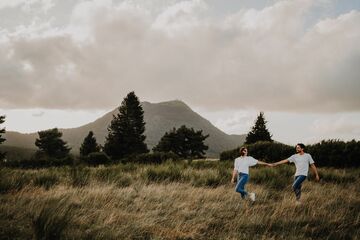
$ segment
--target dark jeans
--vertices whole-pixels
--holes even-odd
[[[303,181],[306,179],[306,176],[302,175],[297,175],[299,176],[295,176],[295,179],[293,184],[292,187],[294,191],[296,196],[296,200],[299,200],[301,196],[301,189]]]

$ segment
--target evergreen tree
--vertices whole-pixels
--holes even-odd
[[[119,109],[119,113],[113,116],[113,120],[108,128],[108,135],[105,142],[104,149],[107,155],[111,156],[114,159],[118,159],[129,156],[135,154],[147,153],[148,151],[147,146],[144,141],[146,137],[144,134],[145,130],[144,112],[137,97],[134,92],[130,92],[124,99]]]
[[[2,133],[3,135],[6,131],[5,132],[5,128],[1,128],[3,129],[0,129],[0,144],[1,144],[7,139],[3,138],[2,137]],[[5,121],[5,116],[0,116],[0,124],[4,123]],[[5,155],[5,153],[0,152],[0,160],[4,159]]]
[[[97,143],[96,139],[92,131],[89,131],[88,135],[85,137],[83,142],[80,148],[80,156],[87,156],[91,153],[95,152],[99,152],[100,151],[100,147]]]
[[[267,121],[265,121],[264,114],[263,112],[260,112],[259,116],[258,116],[254,126],[253,126],[251,130],[247,135],[245,143],[247,144],[251,144],[260,141],[268,141],[273,142],[272,137],[271,139],[272,136],[267,129],[266,126]]]
[[[62,158],[68,156],[70,149],[65,145],[68,144],[61,139],[62,135],[63,134],[57,130],[59,129],[55,128],[50,130],[40,131],[38,133],[40,138],[36,139],[35,144],[39,149],[38,153],[42,153],[45,154],[50,157],[58,158]]]
[[[204,140],[210,135],[203,135],[202,130],[196,131],[192,128],[188,128],[184,125],[177,129],[177,131],[174,127],[171,131],[165,133],[163,137],[159,141],[158,145],[153,148],[153,151],[162,152],[173,152],[183,158],[200,158],[204,157],[205,152],[208,148],[208,146],[204,145]]]

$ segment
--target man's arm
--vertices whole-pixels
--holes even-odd
[[[271,164],[258,160],[257,163],[257,164],[262,165],[271,166]]]
[[[317,181],[319,181],[320,180],[317,169],[314,163],[312,164],[310,164],[310,166],[312,170],[315,175],[316,182]]]
[[[238,172],[235,168],[233,171],[231,182],[231,183],[235,183],[235,178]]]
[[[290,161],[288,159],[284,159],[284,160],[279,161],[271,164],[271,166],[275,166],[287,163]]]

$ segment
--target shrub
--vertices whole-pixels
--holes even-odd
[[[34,231],[35,239],[52,239],[56,240],[58,239],[62,239],[63,233],[65,229],[68,225],[71,219],[72,215],[72,206],[66,198],[64,199],[51,199],[46,201],[39,211],[34,214],[32,222],[32,226]]]
[[[53,185],[57,184],[59,180],[57,176],[53,174],[49,173],[45,173],[43,174],[37,175],[34,180],[34,185],[37,186],[43,187],[47,190],[51,188]]]
[[[173,165],[174,164],[170,165],[163,165],[155,167],[151,167],[147,169],[146,170],[143,175],[142,175],[145,180],[149,182],[158,182],[167,181],[171,182],[176,181],[180,181],[182,178],[182,174],[179,166]]]
[[[0,193],[4,193],[12,191],[16,191],[20,190],[25,186],[31,183],[31,176],[29,175],[25,172],[15,170],[11,170],[5,168],[0,170]]]
[[[211,169],[218,166],[219,164],[219,162],[215,161],[203,161],[199,160],[201,161],[192,161],[188,164],[194,169]]]
[[[3,162],[2,164],[4,167],[21,168],[26,168],[24,169],[33,168],[43,168],[56,166],[55,167],[61,166],[72,165],[74,161],[74,158],[70,155],[63,158],[58,158],[50,157],[47,155],[43,153],[36,153],[29,159],[21,159]]]
[[[191,184],[196,187],[214,187],[214,188],[220,185],[221,185],[222,182],[220,177],[219,176],[219,175],[212,171],[213,172],[205,172],[193,173],[191,176]]]
[[[217,166],[217,173],[219,177],[221,184],[225,184],[229,182],[230,182],[231,177],[233,169],[233,165],[232,164],[229,168],[228,164],[224,164],[220,162],[219,162]]]
[[[228,160],[233,160],[238,157],[240,156],[239,150],[241,149],[239,147],[232,150],[229,150],[221,152],[220,155],[220,159],[221,161]]]
[[[130,186],[132,182],[132,178],[130,176],[124,175],[119,175],[116,179],[115,181],[115,185],[120,188],[125,187],[126,187]]]
[[[95,177],[98,181],[112,183],[110,182],[114,182],[116,178],[120,173],[118,169],[111,167],[108,167],[104,168],[100,168],[96,169],[95,174],[94,172]]]
[[[322,182],[325,182],[339,184],[348,184],[353,183],[356,181],[357,177],[351,174],[346,172],[345,170],[331,169],[319,169],[319,174]]]
[[[348,142],[344,142],[339,140],[324,140],[319,143],[307,146],[306,151],[311,154],[317,166],[321,167],[325,166],[330,167],[340,167],[344,168],[355,167],[360,167],[360,162],[358,157],[360,154],[360,141],[353,140]],[[279,143],[263,142],[258,142],[254,144],[246,145],[248,147],[250,155],[257,159],[263,159],[266,161],[276,161],[290,157],[293,154],[295,154],[294,147]],[[236,149],[225,151],[220,154],[220,160],[233,160],[239,156],[239,148]]]
[[[74,187],[81,187],[85,186],[89,183],[90,177],[90,171],[88,168],[84,168],[80,166],[78,167],[72,167],[70,172],[71,184]]]
[[[124,172],[122,172],[121,168],[115,167],[117,168],[110,167],[109,168],[105,168],[97,169],[95,173],[95,176],[99,181],[107,183],[114,183],[116,186],[121,187],[126,187],[131,185],[132,179],[131,177],[124,174]]]
[[[179,160],[179,156],[176,154],[172,152],[155,152],[153,153],[146,153],[137,155],[132,158],[132,161],[137,163],[150,164],[160,164],[168,160]]]
[[[295,153],[294,152],[294,147],[279,143],[269,142],[256,142],[258,143],[252,144],[247,146],[249,151],[249,155],[250,155],[257,159],[261,159],[267,161],[277,161],[288,158],[290,156]]]
[[[89,156],[83,157],[83,158],[86,163],[92,166],[96,166],[102,164],[107,164],[111,162],[109,157],[103,152],[93,152],[89,154],[87,155]]]
[[[291,167],[290,169],[289,166],[278,166],[280,167],[272,168],[260,168],[252,170],[250,176],[251,181],[256,184],[264,185],[270,188],[280,190],[288,187],[291,185],[293,178],[294,171],[291,171]]]
[[[181,158],[185,159],[204,158],[205,151],[208,150],[208,146],[204,144],[205,139],[209,137],[209,135],[203,135],[202,130],[197,131],[192,128],[189,128],[184,125],[183,124],[180,128],[176,129],[174,128],[168,132],[166,132],[157,145],[153,149],[153,151],[164,152],[173,152],[180,156]]]
[[[121,171],[126,172],[133,172],[137,170],[138,169],[138,165],[136,165],[133,163],[127,163],[125,164],[119,164],[118,167]]]
[[[256,143],[248,145],[244,145],[247,147],[249,151],[249,155],[254,157],[254,158],[263,160],[267,161],[271,160],[272,161],[276,161],[284,159],[294,154],[294,147],[289,146],[284,144],[271,142],[256,142]],[[220,155],[220,160],[233,160],[239,156],[239,148],[238,148],[231,150],[222,152]]]
[[[324,140],[319,143],[307,147],[309,153],[311,153],[315,161],[318,166],[344,167],[360,167],[359,154],[360,156],[360,141],[353,140],[349,142],[345,142],[338,140]]]

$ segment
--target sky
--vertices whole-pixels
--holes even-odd
[[[323,139],[360,140],[360,0],[293,0],[289,1],[261,0],[207,0],[178,1],[174,0],[118,0],[11,0],[0,0],[0,115],[6,115],[6,121],[3,125],[7,131],[34,132],[54,127],[65,128],[77,127],[93,121],[120,105],[127,93],[134,91],[141,101],[155,102],[181,100],[220,129],[229,134],[247,134],[260,111],[264,112],[268,128],[275,140],[290,144],[301,142],[308,144],[317,142]]]

